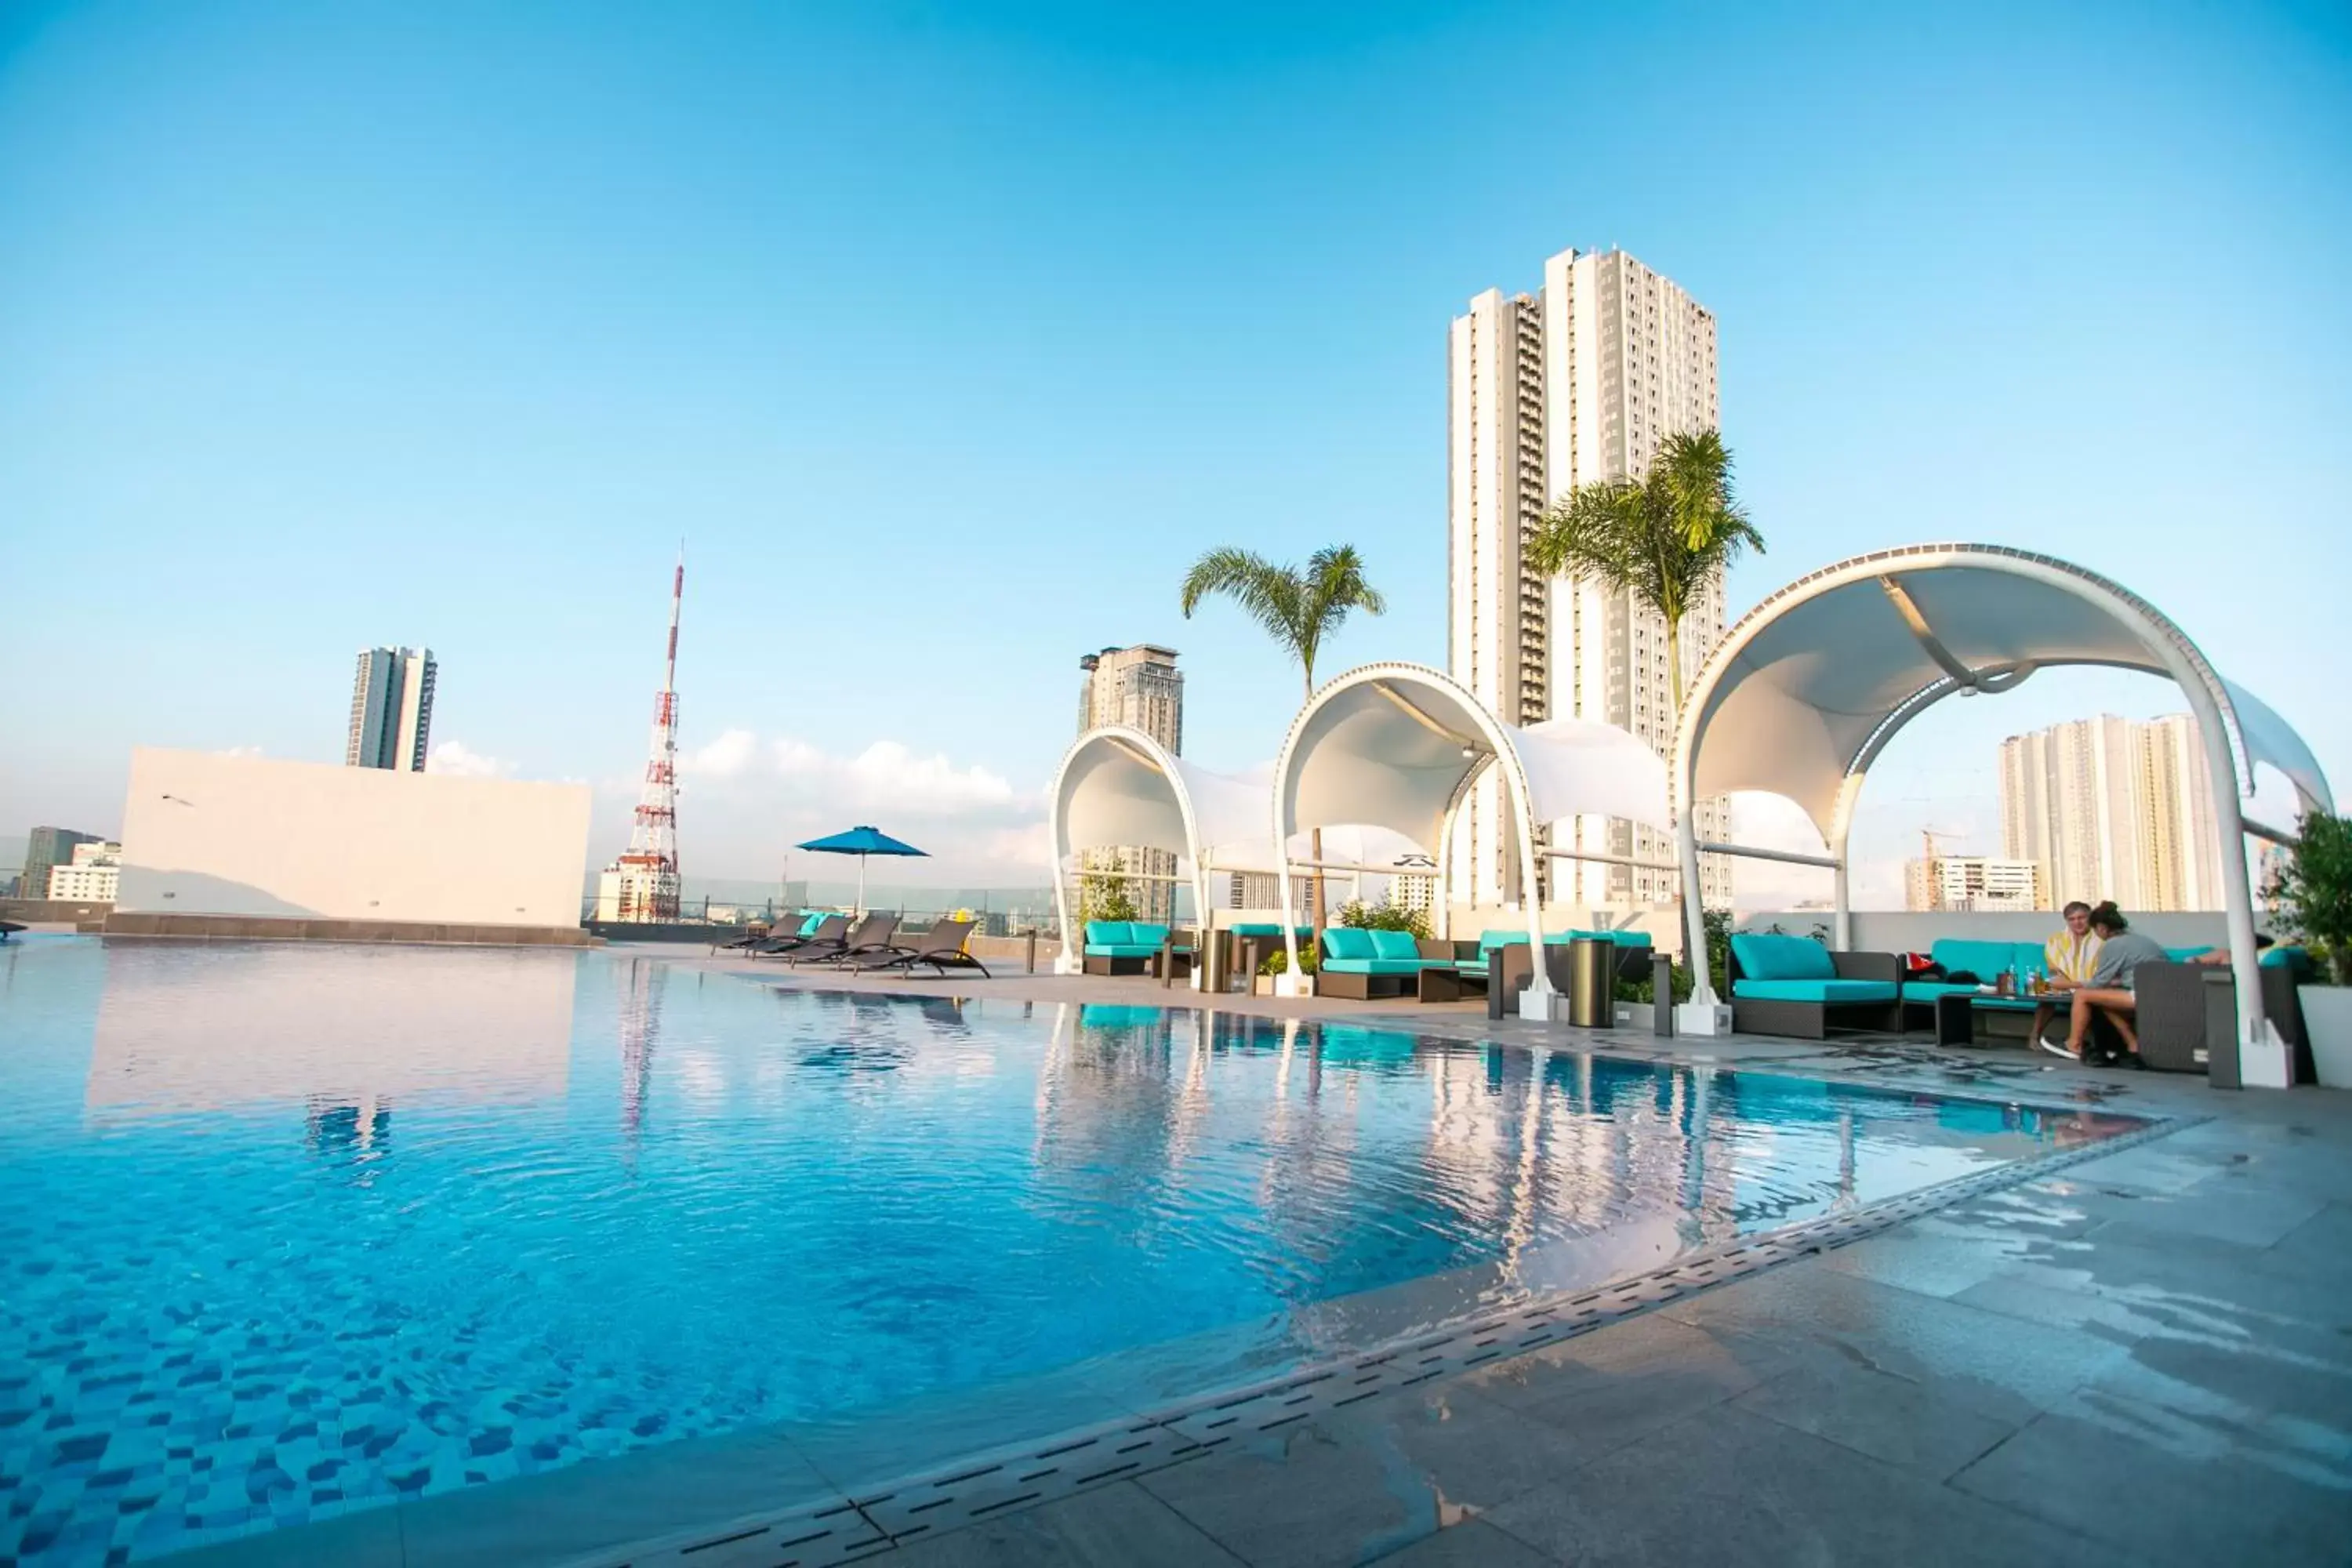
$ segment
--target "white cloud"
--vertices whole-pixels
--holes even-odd
[[[738,777],[752,766],[759,757],[759,742],[752,731],[730,728],[698,750],[680,753],[677,771],[681,776],[721,780]]]
[[[462,777],[503,777],[514,773],[515,763],[474,752],[458,740],[447,739],[433,744],[427,757],[427,772]]]

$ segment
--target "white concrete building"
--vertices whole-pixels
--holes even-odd
[[[71,863],[50,868],[46,896],[50,900],[80,902],[112,902],[118,894],[121,845],[112,842],[85,842],[73,846]]]
[[[1125,648],[1110,647],[1083,657],[1077,733],[1114,724],[1137,730],[1155,740],[1172,755],[1181,755],[1183,676],[1176,667],[1177,650],[1155,645],[1135,645]],[[1139,919],[1171,924],[1176,912],[1175,895],[1178,858],[1165,849],[1138,847],[1089,849],[1083,858],[1085,872],[1116,874],[1133,879],[1125,883]]]
[[[1546,262],[1541,298],[1483,292],[1453,324],[1449,345],[1449,670],[1505,723],[1521,726],[1556,718],[1592,719],[1632,731],[1664,755],[1674,741],[1672,700],[1662,617],[1588,581],[1540,577],[1524,568],[1520,551],[1548,506],[1586,482],[1641,476],[1666,437],[1718,425],[1715,318],[1676,286],[1624,253],[1567,250]],[[1477,904],[1517,904],[1524,895],[1494,778],[1474,786],[1450,872],[1459,896]],[[1679,894],[1676,872],[1583,861],[1551,861],[1549,901],[1581,908],[1645,908],[1673,901]],[[1624,821],[1588,816],[1549,827],[1556,845],[1665,866],[1673,860],[1672,836]],[[1726,626],[1721,583],[1702,593],[1681,627],[1684,680],[1693,678]],[[1711,857],[1702,864],[1703,898],[1712,906],[1729,905],[1730,868]],[[1696,813],[1702,839],[1727,837],[1726,803],[1710,799]]]
[[[1939,856],[1906,862],[1906,909],[1919,912],[2027,910],[2048,909],[2049,905],[2042,889],[2040,868],[2034,861],[1985,857]]]
[[[347,737],[346,765],[414,772],[425,771],[437,667],[430,649],[376,647],[359,652]]]
[[[2054,902],[2112,900],[2127,911],[2172,911],[2219,909],[2222,892],[2214,807],[2193,720],[2184,713],[2140,723],[2106,714],[2004,740],[2000,758],[2004,856],[2039,864],[2046,894]]]

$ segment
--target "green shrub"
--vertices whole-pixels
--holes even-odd
[[[1260,963],[1256,973],[1263,975],[1274,975],[1283,973],[1287,965],[1287,954],[1285,949],[1276,946]],[[1319,944],[1311,942],[1302,943],[1297,953],[1302,973],[1312,973],[1316,972],[1319,962]]]
[[[2266,892],[2279,903],[2281,924],[2312,951],[2314,958],[2330,965],[2337,984],[2352,984],[2352,819],[2315,810],[2305,816],[2289,858]]]
[[[1082,878],[1080,891],[1080,921],[1130,921],[1138,919],[1138,912],[1126,880],[1111,873],[1088,873]]]
[[[1428,919],[1423,912],[1387,904],[1368,905],[1360,900],[1351,900],[1339,910],[1335,924],[1339,927],[1407,931],[1421,939],[1428,939],[1431,935]]]

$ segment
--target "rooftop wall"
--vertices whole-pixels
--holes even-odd
[[[116,912],[527,926],[578,926],[580,871],[586,856],[590,795],[587,786],[469,778],[137,747],[132,752]]]

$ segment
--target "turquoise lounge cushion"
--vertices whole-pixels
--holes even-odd
[[[1145,946],[1155,951],[1167,940],[1171,929],[1163,924],[1139,921],[1129,923],[1124,941],[1129,943]]]
[[[2300,944],[2275,945],[2260,952],[2258,963],[2261,967],[2288,969],[2299,977],[2308,977],[2315,973],[2316,966],[2308,951]]]
[[[1729,939],[1744,979],[1760,982],[1790,981],[1827,981],[1836,979],[1834,963],[1827,948],[1810,938],[1765,933],[1736,933]]]
[[[2166,949],[2167,954],[2172,962],[2182,963],[2190,961],[2212,951],[2210,944],[2202,946]]]
[[[1482,931],[1479,941],[1482,952],[1515,944],[1524,945],[1528,940],[1526,930],[1491,929]]]
[[[1328,973],[1377,975],[1409,975],[1417,973],[1423,966],[1420,959],[1347,958],[1327,958],[1322,962],[1321,969]]]
[[[1086,942],[1090,947],[1098,944],[1122,943],[1129,941],[1129,922],[1120,921],[1089,921],[1086,928]]]
[[[1828,978],[1790,978],[1759,980],[1742,978],[1733,985],[1734,997],[1748,999],[1822,1003],[1894,1002],[1898,990],[1893,983],[1855,979]],[[1790,939],[1819,947],[1807,939]]]
[[[1322,934],[1322,944],[1328,958],[1335,960],[1370,960],[1379,956],[1373,942],[1373,933],[1363,929],[1341,927],[1327,930]]]
[[[1122,942],[1097,943],[1090,942],[1085,945],[1085,955],[1091,957],[1132,958],[1146,958],[1156,956],[1160,950],[1158,944]]]
[[[1375,930],[1370,933],[1375,957],[1387,960],[1411,959],[1418,961],[1421,956],[1417,939],[1408,931]]]

